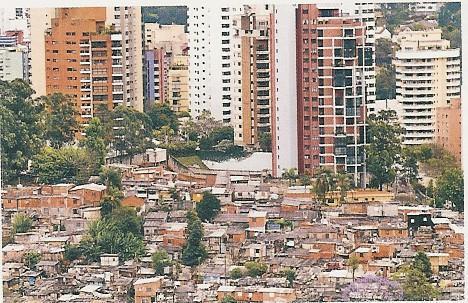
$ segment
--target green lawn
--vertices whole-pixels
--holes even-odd
[[[208,168],[202,161],[198,156],[188,156],[184,157],[180,157],[176,158],[179,162],[188,167],[197,165],[199,168],[208,169]]]

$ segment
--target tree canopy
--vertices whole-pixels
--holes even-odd
[[[76,119],[77,113],[70,97],[59,93],[55,93],[49,96],[44,96],[40,98],[45,104],[46,109],[45,114],[46,119],[45,138],[49,141],[51,146],[55,148],[60,148],[67,144],[72,143],[75,139],[75,132],[79,130],[79,125]]]
[[[207,252],[202,242],[203,236],[203,229],[202,224],[200,219],[194,211],[190,211],[187,215],[187,225],[188,237],[186,243],[183,248],[182,255],[182,262],[184,265],[191,266],[200,265],[207,257]]]
[[[33,175],[38,176],[38,182],[48,184],[68,183],[83,184],[88,182],[90,176],[96,172],[96,164],[95,159],[90,156],[86,149],[71,147],[63,147],[59,149],[55,149],[51,147],[45,147],[40,154],[36,155],[32,160],[31,168]]]
[[[31,97],[34,92],[28,84],[21,80],[14,80],[10,82],[0,81],[0,125],[1,133],[1,164],[2,184],[8,184],[17,181],[22,172],[28,170],[28,162],[37,153],[38,153],[44,144],[43,135],[43,105],[39,102]]]
[[[145,246],[143,241],[141,232],[142,226],[141,218],[137,216],[135,210],[125,207],[120,207],[113,210],[111,214],[106,217],[93,222],[89,227],[87,232],[80,243],[80,248],[85,258],[89,261],[98,261],[102,253],[114,253],[119,255],[120,260],[124,261],[143,256],[145,252]]]
[[[378,70],[376,77],[376,98],[379,100],[386,100],[395,98],[396,90],[395,69],[391,64],[386,66],[382,67]]]
[[[464,184],[463,173],[461,169],[457,168],[453,168],[451,169],[446,169],[442,174],[436,181],[435,196],[435,202],[437,207],[443,207],[446,202],[449,202],[452,208],[460,212],[464,212]]]
[[[396,168],[395,166],[401,154],[401,139],[400,137],[403,132],[402,128],[395,122],[396,116],[394,111],[384,111],[376,115],[371,115],[368,120],[368,127],[367,131],[368,139],[368,146],[366,146],[367,158],[367,169],[371,174],[371,181],[370,186],[379,188],[381,190],[383,189],[383,185],[394,181],[396,174]]]
[[[196,208],[197,214],[199,218],[203,221],[209,221],[211,222],[218,213],[220,210],[220,200],[214,195],[210,192],[206,191],[203,193],[203,197],[201,201],[197,203]]]

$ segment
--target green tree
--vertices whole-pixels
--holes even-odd
[[[401,285],[403,289],[404,296],[404,300],[409,301],[431,301],[438,298],[440,294],[439,289],[431,284],[426,276],[420,269],[413,266],[404,266],[400,268],[393,278],[397,280]]]
[[[401,153],[401,140],[400,136],[403,131],[399,125],[393,121],[396,119],[394,111],[384,111],[379,113],[379,115],[371,115],[368,120],[369,125],[367,131],[368,138],[367,142],[370,143],[366,146],[367,158],[367,169],[371,174],[371,187],[376,187],[382,190],[384,185],[394,181],[396,174],[395,166]]]
[[[214,195],[210,192],[206,191],[203,194],[202,200],[196,205],[196,211],[199,218],[203,221],[207,221],[211,222],[218,213],[220,210],[220,200]]]
[[[172,262],[169,258],[168,253],[164,250],[159,250],[154,253],[153,252],[152,258],[153,268],[155,269],[155,273],[160,276],[165,275],[164,268],[172,266]]]
[[[176,132],[167,125],[163,125],[160,129],[154,131],[153,133],[157,140],[164,142],[165,145],[168,145],[169,143],[173,143],[175,138],[174,136]]]
[[[112,188],[120,190],[122,187],[122,173],[120,169],[116,168],[108,167],[104,167],[99,175],[100,182],[105,185],[109,188]]]
[[[14,217],[12,225],[12,234],[29,232],[28,231],[32,228],[33,223],[31,218],[23,213],[19,213]]]
[[[142,7],[142,19],[144,23],[156,23],[166,25],[176,24],[181,25],[187,25],[187,6],[159,6],[155,7],[151,6]]]
[[[106,194],[103,198],[100,203],[101,211],[101,217],[106,217],[112,214],[112,213],[115,209],[119,209],[121,206],[121,202],[123,198],[123,195],[121,191],[116,188],[112,187],[109,187]]]
[[[147,113],[150,120],[152,130],[160,130],[164,126],[168,127],[174,131],[178,131],[179,124],[177,116],[175,112],[171,110],[171,108],[166,104],[161,104],[157,103],[152,106]]]
[[[244,264],[244,265],[247,271],[247,274],[252,277],[259,277],[266,273],[268,269],[268,268],[267,264],[254,261],[249,261]]]
[[[224,297],[223,298],[221,301],[221,303],[237,303],[239,302],[235,300],[235,298],[229,295],[228,295]]]
[[[355,279],[355,273],[356,271],[359,267],[360,263],[359,258],[355,255],[351,255],[348,260],[347,263],[347,265],[352,272],[352,276],[354,282]]]
[[[396,89],[395,71],[394,66],[388,65],[379,69],[379,70],[376,76],[376,98],[379,100],[395,99]]]
[[[41,259],[41,254],[35,251],[30,251],[25,254],[23,258],[24,258],[24,262],[27,266],[29,269],[34,270],[38,262],[39,263]]]
[[[263,132],[259,134],[258,142],[259,142],[260,149],[265,152],[271,152],[272,148],[272,138],[271,133],[267,132]]]
[[[291,169],[286,169],[283,171],[282,178],[288,180],[289,180],[289,186],[292,186],[293,182],[295,183],[298,177],[299,177],[298,172],[296,168],[289,168]]]
[[[89,227],[87,232],[80,242],[80,248],[85,258],[89,261],[95,262],[99,260],[100,255],[104,253],[115,253],[119,255],[120,260],[124,261],[138,257],[143,256],[145,252],[145,246],[140,231],[140,227],[138,227],[138,232],[136,232],[132,222],[141,222],[141,219],[137,217],[134,211],[125,211],[118,213],[119,209],[127,209],[123,207],[113,211],[110,216],[93,222]]]
[[[2,184],[11,184],[17,181],[22,172],[28,170],[28,162],[32,157],[38,153],[44,144],[43,137],[44,128],[43,119],[43,107],[40,102],[35,101],[31,97],[34,92],[26,82],[18,79],[10,82],[4,81],[0,81],[0,121],[1,139],[0,143],[1,157],[1,177]]]
[[[413,266],[421,271],[425,274],[426,278],[430,279],[432,275],[431,263],[427,255],[423,252],[418,252],[414,257],[413,262]]]
[[[305,174],[304,175],[300,175],[299,178],[301,185],[305,188],[310,185],[311,185],[311,179],[309,175]]]
[[[75,136],[75,132],[79,131],[79,125],[76,119],[78,114],[74,107],[72,99],[68,96],[59,93],[55,93],[46,97],[42,97],[43,102],[45,103],[46,111],[46,123],[45,138],[49,141],[51,146],[55,148],[61,148],[66,144],[73,143]]]
[[[408,3],[389,3],[384,6],[382,10],[386,21],[386,25],[388,30],[393,34],[399,25],[404,23],[405,21],[409,20],[409,15],[410,11]]]
[[[461,46],[461,3],[452,2],[454,3],[445,3],[439,11],[438,18],[438,24],[442,30],[442,39],[448,39],[452,48],[460,48]]]
[[[106,131],[104,126],[99,118],[95,117],[90,120],[88,125],[85,129],[85,136],[79,144],[84,147],[95,157],[96,157],[98,165],[100,166],[105,164],[105,157],[107,153],[106,141]]]
[[[296,279],[297,275],[296,271],[292,269],[286,269],[281,272],[281,274],[284,278],[285,277],[288,282],[288,287],[293,287],[294,280]]]
[[[350,180],[349,175],[344,172],[339,172],[335,177],[336,181],[337,189],[339,188],[340,194],[340,202],[344,202],[345,200],[346,195],[347,191],[351,188],[351,184]]]
[[[392,41],[389,39],[381,38],[376,40],[375,53],[376,66],[384,66],[391,65],[392,63],[392,56],[393,52],[392,47]]]
[[[402,164],[402,175],[405,179],[411,183],[416,182],[419,174],[418,169],[418,160],[417,152],[416,150],[411,148],[406,147],[402,149]]]
[[[333,177],[331,171],[327,169],[319,169],[316,174],[315,182],[314,185],[313,190],[318,200],[324,205],[327,201],[326,196],[329,191],[333,190],[334,186],[333,181]]]
[[[143,152],[150,146],[150,120],[146,114],[123,106],[119,106],[115,108],[111,115],[112,134],[110,143],[113,149],[117,152],[119,156],[132,158],[136,154]]]
[[[223,141],[228,141],[226,142],[232,143],[234,139],[234,130],[232,127],[228,126],[221,126],[221,127],[213,129],[212,132],[206,135],[201,137],[199,143],[201,151],[202,150],[214,150],[218,144],[219,144]]]
[[[204,246],[202,242],[203,236],[203,229],[201,221],[195,212],[191,211],[187,215],[187,229],[189,233],[187,241],[183,248],[182,255],[182,263],[187,266],[192,266],[201,264],[205,260],[207,256],[206,248]]]
[[[233,279],[238,279],[243,277],[244,275],[244,273],[241,268],[237,267],[233,269],[230,272],[230,278]]]
[[[80,249],[79,245],[67,244],[66,244],[64,248],[64,259],[68,261],[73,261],[79,259],[82,255],[81,249]]]
[[[38,177],[38,183],[54,184],[66,182],[81,184],[87,183],[90,177],[95,170],[96,164],[95,159],[92,158],[84,148],[64,147],[60,149],[56,149],[49,147],[45,147],[42,152],[33,158],[31,168],[34,175]]]
[[[437,207],[443,207],[446,201],[451,202],[452,208],[460,212],[464,212],[464,182],[462,169],[454,168],[452,169],[446,169],[442,174],[436,181],[435,196],[435,202]]]

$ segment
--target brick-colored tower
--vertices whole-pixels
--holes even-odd
[[[314,174],[318,167],[325,167],[334,172],[345,171],[354,175],[354,180],[357,185],[363,184],[365,171],[364,147],[365,141],[365,92],[364,65],[373,65],[372,58],[372,53],[366,53],[363,47],[365,43],[365,26],[351,17],[342,16],[339,9],[312,4],[298,6],[296,10],[297,99],[298,143],[298,168],[300,172]]]
[[[52,19],[50,31],[45,35],[46,94],[58,92],[68,95],[74,100],[74,104],[79,114],[78,121],[84,125],[91,119],[100,105],[106,106],[110,110],[123,101],[123,96],[119,91],[123,91],[121,59],[118,58],[121,54],[121,43],[117,38],[113,39],[110,30],[105,28],[106,8],[61,8],[56,10],[56,17]]]

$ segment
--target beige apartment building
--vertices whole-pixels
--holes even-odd
[[[244,6],[243,14],[235,15],[233,21],[233,56],[232,61],[233,70],[231,94],[231,106],[230,110],[235,134],[235,141],[240,144],[250,146],[258,145],[259,138],[262,133],[271,133],[271,110],[272,102],[271,69],[274,64],[271,60],[272,42],[273,35],[272,31],[273,9],[267,6],[257,5],[259,6]]]
[[[402,108],[402,125],[405,129],[404,144],[411,145],[433,143],[435,138],[436,122],[436,111],[438,107],[446,107],[452,100],[460,97],[460,50],[450,48],[450,41],[441,38],[442,33],[440,29],[429,29],[418,31],[404,29],[395,37],[394,42],[398,43],[400,48],[396,53],[394,61],[396,69],[396,98]]]
[[[187,112],[189,111],[189,82],[188,59],[188,55],[177,55],[173,57],[172,65],[170,65],[167,76],[167,102],[173,111],[180,112],[182,111]]]

